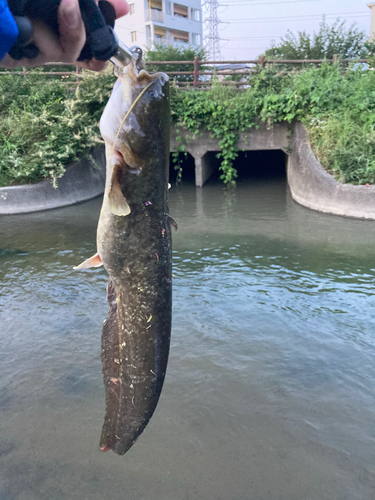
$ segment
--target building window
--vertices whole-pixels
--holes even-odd
[[[188,7],[184,5],[174,3],[173,12],[173,16],[188,18]]]
[[[157,0],[151,0],[149,3],[149,9],[150,7],[153,11],[154,10],[162,11],[162,2]]]
[[[201,35],[199,34],[192,33],[192,41],[193,45],[201,46],[199,45],[201,45]]]
[[[129,4],[129,15],[133,15],[135,12],[135,8],[134,3],[130,3],[132,4]]]
[[[173,37],[174,42],[183,43],[189,44],[189,34],[188,32],[178,31],[175,30],[170,32]]]
[[[201,20],[201,11],[200,9],[196,9],[192,8],[191,11],[191,18],[192,20],[200,22]]]
[[[171,5],[172,2],[168,1],[166,3],[166,14],[171,15],[172,10]]]
[[[136,41],[136,31],[132,31],[131,34],[131,41],[134,42]]]

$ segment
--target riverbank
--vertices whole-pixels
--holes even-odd
[[[294,129],[292,144],[292,152],[288,158],[287,169],[287,178],[292,197],[298,203],[313,210],[336,215],[364,219],[375,220],[375,185],[362,185],[342,184],[336,181],[322,166],[316,157],[311,147],[308,134],[306,130],[301,123],[297,123]]]
[[[41,211],[67,206],[94,198],[102,194],[104,190],[105,178],[105,158],[104,145],[93,150],[90,154],[68,166],[63,176],[58,181],[58,187],[54,188],[49,179],[39,183],[14,186],[0,188],[0,214],[16,214]]]
[[[225,184],[234,185],[238,173],[233,165],[238,153],[239,135],[263,123],[269,129],[280,123],[303,122],[309,132],[314,152],[325,169],[334,175],[335,179],[341,183],[362,185],[375,184],[375,103],[372,90],[375,85],[375,72],[353,67],[343,69],[339,63],[331,64],[327,62],[316,69],[307,65],[298,72],[258,66],[248,79],[248,88],[240,92],[234,87],[217,85],[203,92],[192,89],[182,90],[171,86],[171,117],[178,131],[179,151],[183,151],[189,141],[194,141],[198,131],[205,130],[219,143],[221,179]],[[95,75],[83,73],[82,83],[75,91],[59,81],[49,81],[36,70],[26,80],[4,75],[0,80],[3,99],[0,105],[0,123],[3,139],[0,143],[0,186],[37,182],[49,178],[55,180],[61,177],[67,165],[101,142],[98,125],[100,117],[114,84],[114,76],[108,72]],[[184,133],[192,138],[184,141]]]
[[[282,150],[286,156],[286,175],[293,200],[308,208],[325,213],[362,219],[375,220],[375,186],[340,184],[323,168],[312,150],[307,132],[302,124],[279,123],[268,129],[264,123],[239,135],[238,145],[240,150],[254,151],[259,150]],[[86,157],[68,167],[64,175],[58,182],[58,186],[55,190],[49,180],[34,184],[0,188],[0,214],[11,214],[41,211],[70,205],[91,199],[103,193],[105,181],[105,161],[104,146],[93,150],[91,157]],[[215,154],[221,150],[219,140],[212,138],[207,131],[203,131],[187,144],[186,150],[194,159],[195,186],[202,187],[219,166]],[[172,127],[171,144],[171,154],[179,149],[176,129]]]

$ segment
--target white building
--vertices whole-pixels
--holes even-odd
[[[142,49],[149,48],[153,49],[157,44],[170,45],[175,45],[183,47],[198,47],[202,46],[202,21],[201,0],[178,0],[179,4],[168,0],[128,0],[130,7],[130,11],[128,15],[116,21],[115,30],[120,39],[129,47],[135,45],[139,45]]]

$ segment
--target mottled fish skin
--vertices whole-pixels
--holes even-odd
[[[107,294],[109,307],[107,318],[103,324],[102,341],[102,362],[104,383],[106,392],[106,414],[100,444],[102,450],[112,449],[116,453],[122,455],[131,447],[147,425],[156,407],[164,381],[169,351],[171,324],[171,230],[168,218],[169,128],[170,114],[167,76],[161,73],[150,75],[130,64],[120,76],[101,119],[100,128],[106,144],[107,172],[106,188],[97,233],[98,253],[109,275]],[[116,139],[116,135],[125,115],[140,94],[151,83],[150,87],[146,90],[134,107]],[[125,212],[127,205],[130,210],[127,215],[116,215]]]

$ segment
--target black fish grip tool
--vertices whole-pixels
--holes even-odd
[[[93,58],[103,61],[109,60],[118,51],[118,40],[113,28],[116,17],[115,10],[110,1],[100,0],[98,6],[94,0],[79,0],[79,4],[82,18],[86,32],[86,42],[77,61],[89,60]],[[32,40],[32,26],[29,18],[33,19],[38,19],[45,23],[58,37],[59,35],[58,16],[57,15],[60,0],[8,0],[9,7],[16,21],[19,31],[19,35],[15,45],[10,49],[9,54],[13,59],[19,60],[25,57],[31,59],[35,58],[39,54],[39,50]]]

